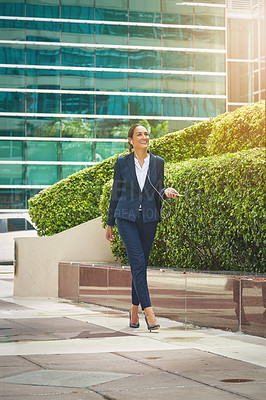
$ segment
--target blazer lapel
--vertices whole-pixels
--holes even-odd
[[[152,153],[148,153],[150,154],[150,161],[148,170],[144,186],[143,191],[148,183],[148,173],[150,178],[150,179],[152,183],[156,182],[156,158]]]
[[[130,153],[127,159],[127,163],[131,174],[134,182],[137,186],[140,191],[139,183],[138,185],[138,183],[135,169],[134,160],[134,153],[132,153],[134,152]]]

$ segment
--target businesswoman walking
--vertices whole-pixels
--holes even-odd
[[[149,136],[145,127],[139,124],[133,126],[129,129],[128,136],[130,154],[117,159],[114,169],[114,179],[107,223],[106,236],[107,240],[113,241],[114,237],[112,232],[112,228],[116,221],[119,233],[125,246],[132,273],[132,307],[129,313],[129,324],[131,328],[139,328],[138,310],[139,304],[144,311],[146,323],[149,330],[159,329],[159,325],[157,321],[151,305],[147,281],[147,268],[149,256],[153,241],[155,236],[157,225],[160,220],[160,209],[161,199],[177,197],[178,193],[174,188],[164,188],[164,160],[151,154],[148,150],[149,142]],[[132,148],[135,152],[131,152]]]

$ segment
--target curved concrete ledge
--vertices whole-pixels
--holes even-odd
[[[104,262],[115,263],[109,244],[105,237],[105,232],[102,226],[100,217],[52,236],[29,238],[15,238],[15,266],[14,289],[14,295],[19,296],[31,296],[58,297],[58,264],[60,260],[71,261]]]

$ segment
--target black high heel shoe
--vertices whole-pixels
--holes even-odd
[[[145,316],[145,320],[147,325],[147,329],[151,332],[153,330],[157,330],[161,327],[160,326],[159,324],[149,325],[146,315]]]
[[[132,328],[139,328],[140,324],[138,323],[132,323],[131,320],[131,311],[129,311],[129,326]]]

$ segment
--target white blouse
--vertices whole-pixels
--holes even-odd
[[[139,160],[135,157],[134,156],[136,174],[139,186],[142,192],[144,186],[147,175],[147,174],[149,167],[150,160],[150,156],[148,153],[148,156],[144,159],[144,163],[142,167],[140,165]]]

